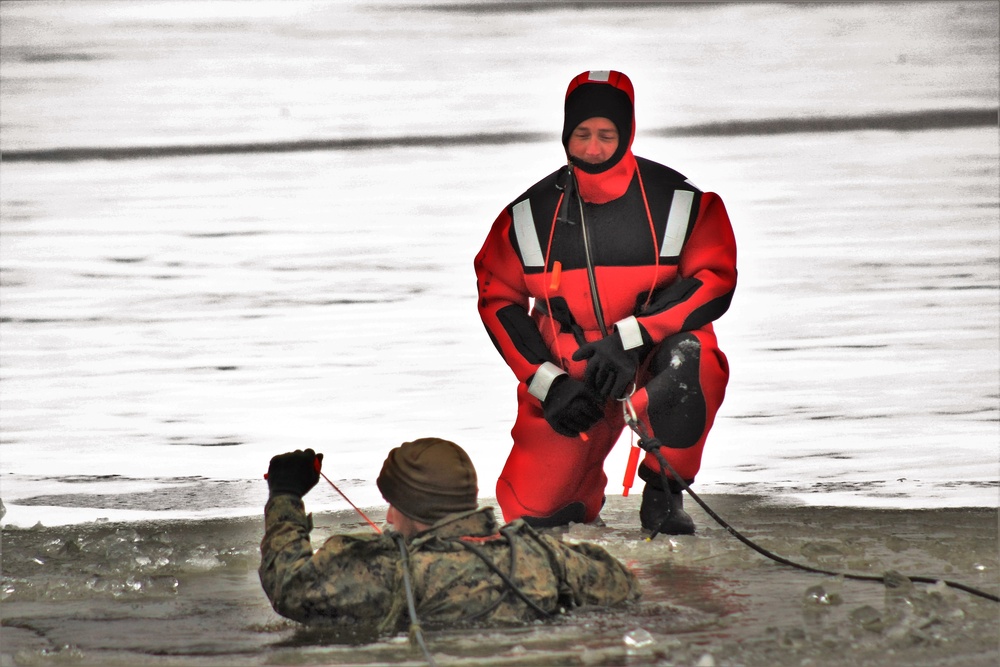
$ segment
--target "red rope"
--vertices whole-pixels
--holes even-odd
[[[660,252],[656,235],[655,225],[653,221],[640,171],[637,166],[636,171],[638,178],[640,189],[650,228],[652,237],[655,256],[653,278],[651,286],[645,302],[644,307],[648,306],[654,290],[655,289],[659,271],[659,260]]]
[[[351,506],[361,517],[365,519],[370,526],[379,534],[381,534],[382,530],[359,508],[323,473],[321,471],[317,471],[330,485]]]
[[[543,273],[544,291],[544,295],[546,306],[546,314],[549,319],[550,326],[558,357],[561,365],[562,359],[561,348],[550,303],[549,292],[550,287],[549,283],[544,281],[544,275]],[[550,230],[550,234],[548,239],[545,258],[545,271],[548,271],[550,257],[555,230],[559,212],[566,192],[562,192],[557,203]]]

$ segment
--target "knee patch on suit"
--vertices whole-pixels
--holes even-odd
[[[669,337],[654,354],[649,369],[653,376],[646,386],[649,398],[648,413],[653,432],[667,447],[679,449],[692,447],[700,441],[706,427],[707,409],[700,376],[701,358],[701,346],[698,338],[689,332]]]

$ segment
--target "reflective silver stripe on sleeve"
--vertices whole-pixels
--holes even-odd
[[[528,392],[540,400],[544,401],[554,380],[561,375],[565,375],[566,372],[551,362],[544,362],[538,369],[534,375],[528,388]]]
[[[671,257],[679,255],[683,245],[687,230],[694,198],[694,192],[686,190],[675,190],[671,204],[660,254],[661,257]]]
[[[633,315],[617,322],[615,326],[621,338],[624,350],[628,350],[638,348],[643,345],[643,341],[641,329],[637,320]]]
[[[544,258],[540,246],[531,211],[530,200],[524,200],[514,205],[512,209],[513,223],[515,232],[523,263],[525,267],[544,267]]]

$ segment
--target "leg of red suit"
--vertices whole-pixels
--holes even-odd
[[[664,341],[652,354],[648,366],[649,378],[644,387],[634,395],[633,402],[641,422],[664,445],[660,450],[670,465],[686,480],[693,480],[699,470],[705,442],[724,397],[729,375],[727,359],[718,346],[714,333],[708,329],[678,334]],[[660,466],[653,454],[648,453],[643,464],[654,471],[660,471]]]
[[[618,439],[624,426],[620,404],[612,400],[607,407],[606,418],[587,432],[588,440],[565,437],[554,432],[545,420],[541,409],[522,385],[518,394],[518,415],[512,433],[514,444],[497,484],[497,500],[507,522],[523,516],[548,517],[572,503],[583,503],[586,522],[596,519],[603,504],[607,479],[603,469],[604,460]],[[725,356],[718,348],[714,334],[709,329],[679,334],[666,340],[651,354],[644,379],[644,385],[633,397],[633,404],[643,425],[665,445],[660,450],[673,468],[686,480],[693,480],[699,469],[705,441],[723,400],[729,373]],[[648,454],[643,464],[655,472],[661,468],[652,454]]]
[[[497,484],[497,499],[506,522],[523,516],[548,517],[572,503],[583,503],[585,521],[592,521],[597,518],[604,502],[607,479],[603,469],[605,459],[621,433],[623,426],[620,408],[615,404],[608,408],[607,417],[587,432],[587,440],[565,437],[555,432],[545,420],[541,409],[522,385],[518,395],[518,414],[512,433],[514,444]]]

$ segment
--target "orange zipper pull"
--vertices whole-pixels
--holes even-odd
[[[559,288],[561,280],[561,272],[562,266],[560,261],[554,261],[550,281],[549,289],[556,292]]]

